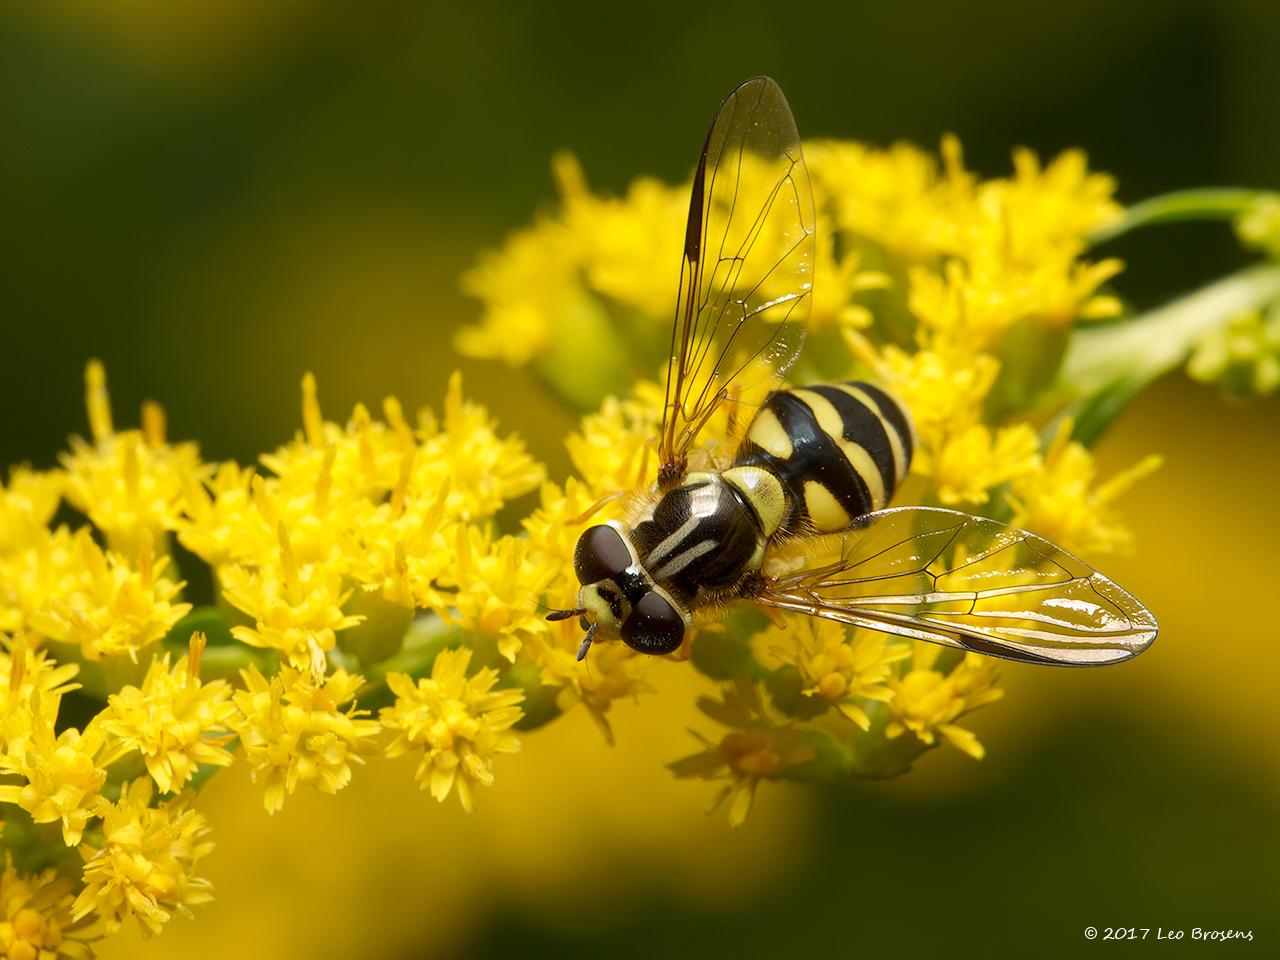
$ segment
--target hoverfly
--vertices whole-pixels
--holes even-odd
[[[716,113],[696,167],[686,230],[654,484],[629,505],[628,520],[588,527],[577,542],[573,564],[581,585],[577,608],[552,612],[547,619],[578,617],[586,633],[577,657],[583,660],[594,638],[620,639],[639,652],[660,655],[680,649],[695,621],[737,600],[1031,664],[1104,665],[1132,658],[1152,643],[1159,627],[1149,611],[1121,587],[1044,539],[993,520],[936,507],[886,507],[910,464],[915,439],[908,411],[883,390],[857,381],[780,389],[780,381],[799,354],[811,299],[816,215],[798,133],[786,99],[774,80],[757,76],[734,89]],[[754,408],[728,459],[698,448],[697,439],[713,416]],[[770,562],[781,545],[801,540],[827,548],[789,567]]]

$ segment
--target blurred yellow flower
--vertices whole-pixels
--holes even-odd
[[[84,887],[74,903],[74,916],[77,920],[93,914],[101,919],[108,934],[115,932],[129,915],[135,917],[144,936],[158,933],[175,911],[190,916],[190,907],[212,900],[210,882],[194,874],[197,862],[214,849],[208,837],[209,829],[203,815],[188,808],[185,797],[152,806],[152,780],[143,778],[123,787],[119,803],[111,804],[103,816],[101,844],[90,841],[80,849],[84,858]]]
[[[962,431],[949,436],[933,458],[931,470],[936,485],[939,500],[948,506],[987,503],[990,489],[1036,470],[1039,464],[1039,437],[1029,424],[1021,423],[993,430],[982,424],[975,424]]]
[[[803,147],[815,190],[815,201],[820,209],[830,206],[838,231],[870,240],[881,247],[897,267],[926,261],[955,248],[958,243],[955,212],[966,201],[973,179],[951,155],[941,172],[935,159],[913,145],[898,143],[885,151],[850,141],[820,140],[807,142]]]
[[[1074,422],[1064,418],[1039,468],[1014,479],[1008,499],[1014,509],[1013,524],[1039,534],[1072,553],[1085,555],[1126,551],[1132,544],[1132,537],[1111,503],[1139,480],[1158,469],[1163,459],[1157,455],[1150,455],[1104,482],[1094,486],[1096,469],[1092,454],[1081,444],[1070,439]]]
[[[714,811],[727,802],[729,824],[736,828],[743,824],[750,812],[760,780],[783,778],[816,759],[818,751],[802,729],[792,724],[775,725],[765,714],[758,692],[743,680],[722,689],[720,699],[700,698],[698,708],[712,719],[731,729],[717,743],[695,734],[704,747],[702,751],[668,764],[676,776],[728,782],[714,797],[710,810]]]
[[[1198,340],[1187,364],[1187,374],[1199,381],[1218,384],[1227,394],[1243,397],[1267,396],[1280,388],[1280,301],[1265,310],[1252,310],[1236,315],[1226,326],[1210,330]]]
[[[10,469],[8,485],[0,481],[0,556],[31,545],[41,535],[60,503],[64,482],[62,473],[54,471],[41,472],[22,465]]]
[[[994,660],[970,653],[948,674],[933,668],[943,648],[917,641],[911,669],[890,683],[894,695],[888,704],[893,716],[885,730],[885,736],[892,740],[909,731],[924,744],[933,745],[939,735],[966,754],[980,760],[986,752],[972,732],[956,725],[954,721],[972,710],[1001,698],[1004,692],[996,685],[1000,674]]]
[[[796,617],[781,625],[775,625],[755,636],[752,641],[758,657],[765,665],[789,664],[798,668],[803,684],[803,693],[831,704],[864,731],[871,728],[864,701],[886,702],[894,696],[889,683],[895,664],[911,656],[911,647],[881,634],[852,629],[835,622],[816,618]]]
[[[889,704],[893,717],[883,733],[891,740],[911,731],[922,744],[934,745],[939,734],[953,746],[979,761],[986,752],[973,732],[957,726],[954,721],[969,712],[1001,698],[1006,692],[995,685],[1000,673],[994,660],[970,653],[948,674],[932,668],[942,650],[940,646],[916,642],[915,655],[910,671],[892,681],[893,697]]]
[[[442,801],[455,789],[465,811],[473,810],[475,785],[492,786],[495,755],[519,751],[521,742],[510,729],[522,716],[523,692],[517,689],[495,689],[499,674],[488,666],[467,677],[472,651],[464,648],[442,650],[435,658],[430,675],[415,682],[408,675],[393,673],[387,677],[388,686],[397,698],[393,706],[381,710],[382,726],[396,734],[386,747],[387,756],[395,757],[420,747],[424,751],[415,775],[420,783],[438,801]]]
[[[12,960],[88,960],[94,955],[90,942],[98,938],[99,932],[89,928],[91,921],[87,919],[77,922],[72,919],[73,882],[53,869],[47,869],[33,875],[23,875],[14,866],[11,855],[5,851],[3,872],[0,876],[0,957]]]

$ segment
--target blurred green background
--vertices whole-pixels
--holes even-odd
[[[697,4],[656,0],[610,11],[602,5],[222,0],[210,2],[44,0],[0,9],[2,355],[0,461],[51,464],[70,433],[84,431],[81,370],[91,355],[106,361],[119,422],[131,423],[142,398],[164,402],[174,437],[199,439],[207,458],[251,459],[295,430],[300,374],[314,370],[330,417],[393,392],[409,406],[438,402],[454,359],[449,333],[476,312],[456,284],[472,258],[551,199],[550,153],[575,150],[594,185],[618,191],[636,174],[686,177],[715,104],[738,80],[763,71],[782,82],[804,134],[934,144],[945,130],[961,136],[970,165],[989,176],[1006,172],[1010,147],[1022,143],[1047,155],[1076,144],[1119,179],[1125,202],[1182,186],[1232,184],[1280,188],[1280,6],[1270,0],[1199,2]],[[688,751],[694,678],[676,664],[654,667],[658,696],[618,709],[619,746],[606,748],[587,718],[575,715],[528,739],[471,818],[418,792],[408,765],[374,761],[339,798],[299,795],[270,820],[242,770],[215,778],[205,802],[221,846],[208,863],[218,901],[146,945],[130,934],[103,951],[105,957],[574,956],[765,956],[809,950],[907,955],[1074,954],[1108,948],[1083,941],[1084,926],[1253,929],[1255,950],[1280,935],[1280,779],[1277,628],[1268,616],[1280,522],[1273,478],[1280,473],[1280,402],[1235,407],[1178,376],[1152,390],[1099,448],[1104,468],[1116,469],[1155,449],[1168,465],[1127,499],[1139,553],[1103,565],[1156,611],[1165,629],[1151,654],[1102,673],[1006,668],[1007,701],[974,718],[990,756],[981,764],[938,751],[905,780],[818,793],[766,788],[745,831],[701,816],[705,785],[674,782],[660,764]],[[1146,307],[1232,268],[1241,255],[1221,225],[1149,231],[1115,246],[1130,265],[1119,287]],[[561,475],[568,417],[528,383],[486,363],[462,363],[469,388]]]

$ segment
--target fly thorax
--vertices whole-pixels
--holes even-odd
[[[722,589],[732,585],[759,563],[766,539],[761,523],[741,490],[718,474],[696,473],[689,475],[681,486],[669,491],[658,501],[650,517],[636,525],[632,533],[633,543],[646,569],[656,582],[669,584],[685,601],[691,601],[701,589]]]

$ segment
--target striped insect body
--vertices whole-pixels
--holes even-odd
[[[573,562],[581,585],[577,607],[552,612],[551,620],[578,617],[585,632],[578,658],[584,658],[595,638],[621,641],[649,655],[676,652],[688,640],[695,617],[713,615],[735,599],[1023,663],[1099,666],[1135,657],[1155,639],[1158,628],[1152,613],[1124,589],[1046,540],[990,519],[932,507],[889,507],[909,469],[916,441],[908,411],[882,388],[857,380],[777,389],[802,347],[812,293],[815,217],[800,141],[782,90],[762,76],[740,85],[719,108],[697,164],[684,243],[654,487],[633,504],[627,521],[590,526],[580,537]],[[716,471],[688,472],[700,433],[731,396],[731,407],[756,406],[729,462]],[[801,540],[813,556],[796,557],[775,548]],[[759,402],[738,404],[747,393]]]
[[[891,396],[870,384],[854,381],[773,392],[751,423],[734,465],[760,468],[777,477],[787,502],[781,524],[784,534],[833,533],[847,529],[857,518],[887,506],[909,466],[914,444],[909,415]]]

